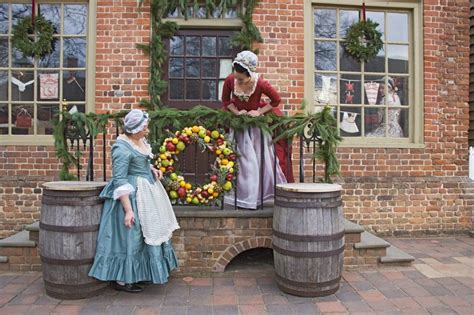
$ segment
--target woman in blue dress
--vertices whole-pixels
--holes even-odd
[[[177,268],[177,259],[171,244],[172,232],[179,227],[170,202],[166,192],[159,180],[163,175],[151,165],[152,154],[151,149],[145,138],[148,133],[148,114],[140,110],[134,109],[124,118],[125,133],[119,136],[116,142],[112,147],[112,162],[113,176],[111,180],[101,193],[100,198],[105,198],[98,237],[95,259],[89,275],[102,281],[113,281],[113,285],[117,290],[134,293],[144,291],[137,283],[148,283],[161,284],[167,282],[171,270]]]

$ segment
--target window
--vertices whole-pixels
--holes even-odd
[[[212,107],[219,107],[224,79],[232,72],[232,61],[236,54],[235,50],[231,45],[232,31],[198,30],[179,31],[169,42],[168,76],[169,88],[166,97],[168,105],[178,108],[189,108],[198,104],[205,105]]]
[[[52,138],[50,136],[53,132],[52,118],[59,112],[62,100],[66,100],[70,108],[74,106],[80,111],[85,112],[89,104],[88,95],[94,95],[89,91],[88,80],[88,58],[89,6],[87,2],[55,3],[50,1],[36,4],[36,11],[52,22],[56,30],[54,37],[54,49],[52,53],[38,60],[23,56],[20,52],[13,48],[10,41],[12,28],[21,18],[32,14],[32,4],[10,2],[6,3],[0,3],[0,134],[3,142],[11,141],[15,143],[20,139],[36,143],[40,138],[50,143]]]
[[[310,80],[314,83],[310,95],[316,110],[322,106],[331,105],[338,122],[338,129],[346,144],[357,144],[381,146],[393,146],[418,143],[422,123],[419,112],[422,108],[421,97],[421,86],[417,80],[421,80],[420,65],[414,63],[417,47],[413,38],[416,34],[414,26],[415,13],[412,9],[395,8],[393,9],[370,7],[366,11],[367,18],[379,23],[379,30],[383,35],[384,47],[375,58],[366,62],[360,62],[351,57],[345,50],[344,45],[345,36],[349,27],[360,19],[361,14],[360,7],[341,7],[325,5],[314,5],[312,12],[312,33],[311,42],[313,53],[313,76]]]

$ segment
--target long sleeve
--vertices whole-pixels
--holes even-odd
[[[262,80],[262,91],[266,96],[270,98],[271,101],[270,104],[273,107],[278,107],[281,101],[281,98],[278,93],[271,85],[268,81]]]
[[[223,103],[223,106],[226,107],[233,103],[232,99],[231,98],[233,79],[231,76],[229,76],[225,79],[223,87],[222,96],[221,98]]]
[[[128,171],[131,158],[131,154],[122,148],[118,146],[114,146],[112,149],[112,159],[113,181],[114,185],[113,198],[116,200],[123,196],[128,195],[136,190],[134,188],[128,181]]]

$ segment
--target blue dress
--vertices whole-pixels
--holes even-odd
[[[102,281],[119,281],[127,283],[136,283],[142,281],[151,281],[157,284],[161,284],[167,282],[171,270],[177,268],[177,259],[169,239],[158,246],[148,245],[145,241],[142,231],[137,203],[137,181],[146,180],[152,185],[156,183],[150,168],[150,156],[140,152],[128,142],[119,137],[117,141],[112,148],[112,158],[113,178],[101,192],[100,197],[105,199],[97,242],[95,260],[88,275]],[[124,223],[124,209],[119,199],[114,199],[114,192],[118,189],[129,186],[132,190],[129,196],[135,216],[135,223],[129,230]]]

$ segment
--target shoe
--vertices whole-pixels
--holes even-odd
[[[136,284],[140,285],[151,285],[154,283],[151,281],[141,281]]]
[[[116,282],[113,282],[113,285],[114,289],[118,291],[122,291],[130,293],[139,293],[143,291],[143,288],[137,285],[133,284],[127,284],[121,285]]]

